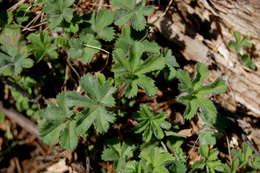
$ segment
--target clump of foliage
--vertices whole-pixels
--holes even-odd
[[[30,25],[29,20],[31,16],[26,14],[28,4],[20,7],[14,16],[9,15],[4,25],[1,24],[0,41],[0,74],[9,79],[31,94],[43,94],[53,98],[37,112],[39,107],[34,109],[32,101],[12,88],[11,93],[16,101],[16,106],[19,111],[25,111],[38,121],[39,138],[45,143],[51,145],[60,144],[64,149],[76,150],[80,143],[86,144],[93,143],[88,152],[90,159],[94,162],[98,161],[102,162],[113,163],[113,170],[122,173],[164,173],[201,172],[234,172],[238,169],[259,169],[259,159],[245,143],[242,151],[233,150],[233,162],[229,164],[222,163],[218,156],[219,152],[216,144],[218,112],[214,104],[208,97],[213,94],[226,92],[225,80],[219,79],[205,86],[204,82],[210,73],[205,64],[197,63],[195,76],[191,78],[189,72],[181,69],[174,56],[172,50],[161,47],[150,39],[150,27],[147,23],[145,17],[150,15],[153,11],[152,7],[146,5],[144,0],[137,3],[136,0],[112,0],[110,5],[115,9],[104,9],[90,11],[82,16],[77,15],[78,1],[70,0],[39,0],[35,5],[42,8],[43,19],[47,24],[42,24],[38,32],[27,31],[23,32],[14,23]],[[161,94],[160,81],[166,82],[168,89],[173,85],[178,85],[180,95],[176,99],[173,94],[166,97],[165,102],[170,102],[169,98],[183,105],[185,109],[183,116],[187,122],[197,115],[203,120],[203,127],[198,134],[200,160],[196,160],[192,165],[186,152],[183,145],[187,146],[187,138],[179,133],[181,127],[173,123],[171,115],[161,108],[156,99]],[[236,41],[230,43],[238,52],[244,46],[249,46],[247,37],[242,39],[236,32]],[[63,85],[58,88],[53,87],[48,83],[50,78],[63,80]],[[33,74],[32,71],[42,67],[46,68],[40,73]],[[96,68],[95,65],[104,63],[101,70]],[[44,87],[49,89],[46,95],[43,91]],[[147,99],[155,102],[142,101]],[[54,90],[50,96],[48,92]],[[175,76],[180,82],[174,80]],[[164,79],[160,79],[163,73]]]
[[[247,47],[252,47],[252,43],[248,41],[250,40],[249,36],[246,36],[242,37],[240,32],[236,31],[235,30],[233,34],[235,38],[235,41],[233,41],[233,40],[228,43],[228,47],[230,48],[234,48],[239,57],[243,64],[245,66],[254,70],[256,69],[256,67],[254,63],[251,58],[250,54],[246,53],[241,55],[240,53],[242,49],[242,48]]]
[[[216,120],[217,115],[217,111],[213,103],[209,100],[205,98],[206,95],[225,92],[226,88],[225,81],[219,78],[216,81],[209,85],[203,85],[204,80],[208,77],[209,73],[208,69],[207,68],[204,64],[200,63],[198,63],[196,67],[196,73],[194,79],[191,80],[187,71],[183,70],[181,70],[177,71],[177,77],[181,82],[180,86],[179,84],[179,89],[188,93],[184,96],[181,96],[179,99],[180,102],[187,105],[186,110],[185,108],[184,116],[186,119],[190,119],[194,117],[194,116],[197,112],[198,107],[200,107],[205,121],[208,122],[214,123]]]

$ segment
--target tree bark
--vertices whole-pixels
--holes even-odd
[[[166,39],[172,41],[173,45],[177,45],[174,43],[184,43],[183,48],[180,50],[182,54],[186,59],[204,63],[208,66],[216,68],[211,68],[211,74],[208,80],[210,82],[219,77],[225,80],[228,87],[227,94],[221,95],[221,99],[217,99],[222,106],[234,112],[238,109],[238,105],[242,104],[248,109],[247,113],[257,118],[260,118],[260,61],[259,57],[260,47],[260,0],[175,0],[167,14],[155,22],[155,25]],[[239,31],[242,35],[246,35],[250,36],[253,47],[247,50],[251,55],[254,62],[258,70],[254,71],[242,65],[238,58],[238,56],[234,51],[229,49],[227,45],[230,40],[234,40],[233,33],[235,31]],[[156,13],[150,17],[149,22],[153,21],[164,12],[156,11]]]

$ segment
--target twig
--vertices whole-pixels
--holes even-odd
[[[103,0],[99,0],[98,8],[97,11],[98,11],[102,8],[103,4]]]
[[[243,140],[244,141],[248,144],[250,148],[254,151],[256,155],[260,156],[260,152],[258,150],[252,143],[248,138],[247,135],[243,134],[241,134],[241,136]]]
[[[108,54],[110,54],[107,50],[94,46],[86,44],[84,44],[86,47],[93,48],[104,52]]]
[[[170,1],[164,12],[159,16],[152,22],[151,21],[152,24],[156,23],[159,19],[166,15],[166,14],[173,2],[173,0],[170,0]]]
[[[84,2],[85,4],[95,6],[99,6],[99,4],[95,3],[88,2]],[[102,4],[103,7],[113,7],[110,5]]]
[[[232,159],[231,155],[230,146],[229,140],[227,134],[225,134],[226,138],[227,145],[228,149],[228,158],[229,156],[230,165],[232,165]]]
[[[8,9],[9,12],[12,12],[22,5],[25,1],[26,0],[21,0]]]
[[[66,59],[68,66],[69,64],[69,67],[73,70],[76,75],[77,75],[78,79],[80,79],[80,76],[76,70],[72,65],[69,59],[67,57],[67,61]]]
[[[3,102],[1,100],[0,103],[0,111],[4,113],[10,120],[16,122],[16,123],[27,131],[36,136],[37,137],[39,137],[39,133],[38,132],[37,127],[31,120],[27,118],[22,114],[18,112],[14,109],[13,108],[7,109],[3,106]]]
[[[40,106],[41,106],[41,102],[40,104],[39,99],[36,99],[30,94],[18,85],[16,83],[12,82],[7,78],[9,77],[4,76],[0,76],[0,81],[4,82],[3,83],[8,85],[13,88],[19,92],[24,96],[30,99],[30,101],[34,103],[39,105]]]
[[[31,27],[28,27],[32,24],[34,24],[41,16],[43,14],[42,11],[28,23],[22,31],[26,30],[26,29]]]

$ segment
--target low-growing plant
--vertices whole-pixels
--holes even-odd
[[[210,94],[221,93],[222,93],[226,91],[226,86],[224,80],[223,80],[219,78],[209,85],[203,85],[204,80],[208,77],[209,73],[208,69],[207,68],[204,64],[200,63],[198,63],[196,67],[196,72],[195,77],[191,80],[188,72],[184,70],[178,70],[177,73],[177,77],[181,82],[179,86],[179,89],[188,93],[180,97],[179,100],[181,102],[187,106],[185,110],[184,115],[185,119],[192,119],[197,112],[199,106],[200,107],[202,112],[201,115],[203,115],[202,117],[205,122],[216,123],[217,111],[213,103],[209,100],[204,97]]]
[[[113,171],[123,173],[164,173],[205,172],[233,172],[246,168],[259,169],[259,158],[252,153],[248,146],[243,146],[243,152],[234,151],[233,161],[230,165],[222,163],[218,158],[219,150],[215,147],[217,133],[221,133],[216,130],[218,113],[214,103],[207,98],[212,94],[226,92],[226,86],[224,80],[218,79],[207,85],[203,84],[210,73],[205,64],[197,63],[194,78],[178,64],[172,50],[160,47],[150,36],[150,29],[151,25],[147,24],[145,17],[150,15],[153,11],[152,7],[146,5],[145,1],[136,2],[136,0],[112,0],[110,4],[113,10],[106,8],[90,11],[81,16],[78,12],[78,8],[81,1],[67,0],[38,0],[34,5],[43,11],[41,21],[49,21],[41,23],[40,31],[34,32],[30,31],[22,32],[15,24],[18,20],[20,25],[27,23],[31,16],[27,15],[26,3],[17,10],[17,15],[6,19],[5,23],[1,23],[0,42],[0,74],[4,77],[8,78],[31,94],[44,94],[49,104],[36,113],[31,100],[12,88],[11,93],[16,102],[18,111],[24,111],[28,114],[38,114],[37,119],[40,139],[45,143],[51,145],[60,144],[64,149],[75,150],[82,143],[91,145],[91,151],[86,152],[91,163],[104,162],[113,165]],[[195,160],[190,160],[186,152],[190,138],[183,135],[179,132],[184,126],[178,126],[173,123],[173,116],[175,112],[170,113],[172,107],[168,99],[174,100],[179,105],[185,106],[184,117],[188,121],[198,114],[204,123],[198,134],[200,159],[189,165]],[[54,81],[64,79],[64,84],[54,91],[51,87],[47,89],[47,94],[40,89],[35,91],[35,82],[39,81],[47,86],[51,76]],[[248,39],[235,34],[236,40],[229,45],[239,51],[244,46],[249,46]],[[171,91],[171,85],[178,85],[180,95],[176,99],[174,94],[168,95],[163,92],[159,80],[165,80],[168,88],[166,92]],[[32,70],[43,67],[45,71],[38,74],[45,74],[31,79]],[[105,65],[98,71],[95,65],[105,61]],[[175,76],[179,79],[180,83],[174,80]],[[166,104],[158,104],[162,99]],[[25,15],[25,18],[21,18],[21,14]],[[244,59],[250,63],[245,55]],[[194,134],[189,135],[192,139]]]
[[[196,172],[199,170],[203,170],[208,173],[210,172],[213,173],[217,171],[220,172],[224,172],[224,168],[223,164],[218,158],[219,151],[216,149],[209,149],[208,145],[200,145],[199,150],[199,152],[203,158],[202,160],[197,160],[193,163],[191,172]]]
[[[229,49],[230,48],[234,48],[239,57],[243,64],[245,66],[254,70],[255,70],[256,67],[254,63],[251,58],[250,54],[247,53],[242,55],[240,53],[242,48],[247,47],[251,47],[252,45],[252,43],[248,41],[250,40],[249,36],[244,36],[242,39],[241,33],[237,31],[234,31],[233,34],[235,38],[235,41],[231,40],[228,44]]]

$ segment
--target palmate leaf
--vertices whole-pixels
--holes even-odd
[[[114,170],[118,171],[122,170],[123,166],[124,168],[126,164],[126,160],[127,160],[133,157],[133,153],[136,148],[134,145],[131,145],[125,142],[120,143],[120,141],[118,140],[113,140],[103,152],[101,156],[102,160],[107,161],[114,161],[114,167],[113,165]]]
[[[199,169],[204,171],[209,170],[210,172],[214,172],[216,171],[220,172],[224,172],[224,166],[218,158],[219,151],[217,149],[213,149],[209,150],[208,145],[200,145],[199,150],[199,152],[203,158],[203,160],[197,160],[193,163],[191,172],[194,172]]]
[[[210,129],[203,129],[205,130],[201,130],[203,131],[199,133],[199,137],[200,145],[209,145],[207,144],[215,145],[216,143],[216,132],[214,130]]]
[[[245,54],[240,57],[240,58],[244,66],[245,66],[254,70],[256,69],[256,67],[249,54]]]
[[[231,41],[228,43],[228,47],[230,48],[234,47],[235,51],[238,53],[240,52],[241,48],[246,47],[250,47],[253,45],[248,41],[250,40],[249,36],[244,36],[242,39],[240,32],[236,31],[234,33],[233,31],[234,38],[235,36],[235,41]]]
[[[149,52],[146,46],[141,42],[134,41],[132,45],[128,45],[130,46],[129,51],[118,48],[113,52],[113,58],[115,62],[115,66],[113,70],[115,74],[116,82],[118,86],[124,83],[128,85],[127,86],[125,92],[126,97],[129,98],[136,96],[138,87],[143,88],[149,96],[156,94],[157,90],[154,84],[154,82],[150,77],[146,76],[146,74],[153,71],[162,69],[165,66],[164,61],[160,54],[154,53]],[[145,60],[141,60],[142,56],[145,52],[148,52],[149,57]]]
[[[128,25],[125,25],[121,30],[121,34],[117,40],[115,44],[115,48],[118,49],[118,48],[122,49],[125,53],[127,53],[131,47],[135,42],[135,41],[139,41],[146,45],[144,46],[147,50],[147,46],[149,48],[152,43],[153,47],[148,51],[153,52],[156,50],[160,49],[158,45],[157,45],[156,49],[154,46],[155,44],[154,42],[150,43],[150,42],[146,40],[142,41],[145,37],[146,38],[149,33],[149,30],[143,30],[142,32],[138,31],[135,30]]]
[[[111,4],[115,7],[121,7],[120,9],[116,10],[115,15],[115,24],[119,26],[121,26],[128,22],[130,19],[133,28],[139,31],[144,29],[146,25],[145,15],[146,16],[147,16],[151,14],[153,10],[151,7],[145,6],[145,1],[142,1],[139,3],[137,5],[135,0],[112,0]]]
[[[197,111],[198,107],[200,107],[202,111],[203,115],[203,120],[208,122],[215,123],[217,114],[217,111],[213,103],[209,100],[205,98],[203,98],[207,95],[217,93],[222,93],[226,91],[226,86],[224,80],[220,79],[218,79],[212,83],[208,85],[204,86],[203,83],[209,74],[208,70],[204,64],[198,63],[196,69],[196,71],[195,78],[191,80],[187,71],[181,70],[177,71],[177,78],[182,82],[179,86],[180,89],[184,91],[188,92],[188,94],[179,98],[179,101],[186,105],[186,109],[184,113],[184,118],[189,119],[193,118]]]
[[[99,78],[96,78],[89,74],[83,76],[80,81],[80,85],[85,92],[86,96],[81,95],[76,92],[67,92],[66,97],[66,103],[70,106],[80,106],[86,108],[86,111],[81,112],[78,116],[77,125],[77,133],[82,137],[93,123],[95,128],[99,133],[103,133],[107,131],[109,127],[109,124],[115,121],[115,117],[114,113],[107,111],[105,107],[111,107],[115,105],[115,100],[112,95],[116,88],[111,86],[109,81],[104,80],[100,79],[105,77],[101,75]]]
[[[144,149],[141,151],[140,158],[144,161],[146,166],[150,168],[152,168],[152,173],[169,173],[168,168],[167,170],[166,165],[174,161],[174,157],[169,153],[162,149],[157,147],[150,149]]]
[[[68,53],[71,58],[80,58],[84,63],[88,63],[92,61],[94,54],[98,53],[99,52],[98,48],[101,48],[101,46],[100,42],[96,40],[93,34],[90,34],[84,31],[83,30],[80,34],[80,39],[73,38],[69,41],[69,45],[70,47]]]
[[[96,33],[98,38],[102,39],[106,41],[112,41],[114,37],[114,31],[113,27],[107,27],[113,23],[114,15],[115,14],[111,11],[107,9],[101,9],[100,11],[96,13],[95,10],[92,14],[91,18],[89,22],[91,24],[90,28],[92,32]]]
[[[140,162],[134,161],[131,161],[127,162],[127,163],[124,170],[123,169],[123,173],[143,173],[142,168],[142,166]]]
[[[59,140],[60,140],[60,144],[66,149],[75,149],[77,145],[78,142],[77,137],[75,131],[75,126],[76,122],[72,117],[74,112],[70,111],[70,110],[65,98],[67,93],[63,92],[58,95],[56,101],[57,105],[51,104],[50,104],[48,108],[45,109],[40,112],[40,116],[44,119],[39,123],[39,135],[42,140],[46,143],[50,145],[56,144],[55,143]]]
[[[29,48],[33,53],[35,57],[37,62],[39,62],[43,57],[48,56],[51,58],[57,58],[58,56],[57,52],[56,51],[57,48],[56,45],[51,43],[53,40],[54,39],[50,37],[47,32],[43,31],[44,32],[40,32],[40,34],[37,34],[33,33],[28,36],[28,38],[31,42],[32,43],[28,46]]]
[[[169,68],[169,72],[163,71],[164,73],[164,77],[165,75],[167,80],[168,79],[170,81],[174,79],[176,75],[176,72],[175,67],[179,67],[179,65],[176,60],[175,56],[173,55],[171,50],[169,49],[162,49],[161,53],[165,61],[165,62],[166,67],[164,68],[165,70],[167,66],[168,70]]]
[[[8,26],[1,32],[0,37],[0,44],[3,44],[0,48],[0,73],[5,75],[9,75],[10,76],[15,75],[15,76],[21,73],[24,68],[29,68],[33,66],[33,60],[29,58],[27,47],[26,47],[24,42],[21,40],[20,29],[14,26]]]
[[[60,25],[63,20],[64,20],[67,22],[71,22],[73,15],[73,9],[68,7],[73,6],[74,0],[43,0],[44,5],[44,12],[47,14],[49,23],[50,23],[49,26],[52,30],[53,29],[57,26]]]
[[[152,136],[152,134],[158,139],[162,139],[164,136],[164,131],[161,129],[166,129],[166,130],[170,129],[171,126],[169,122],[165,121],[167,115],[165,114],[167,113],[160,112],[156,113],[152,111],[149,107],[143,104],[138,112],[134,116],[135,119],[139,121],[139,122],[135,128],[135,133],[143,133],[142,137],[145,142],[149,142],[151,140]]]

